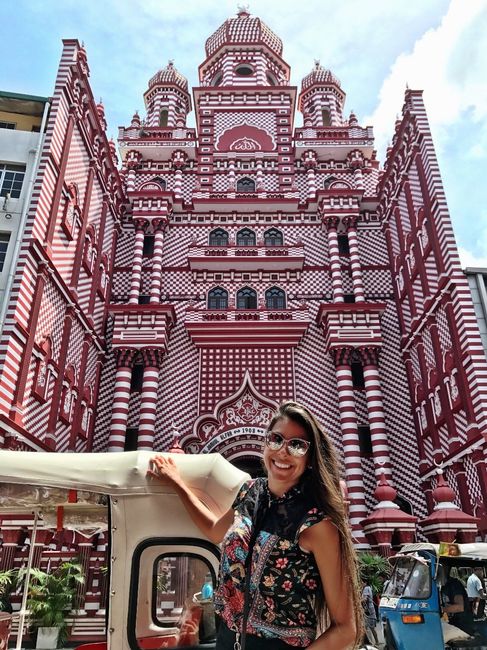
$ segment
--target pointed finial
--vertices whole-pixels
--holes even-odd
[[[320,66],[320,59],[314,59],[314,64],[316,69],[318,69]]]
[[[169,59],[168,62],[168,67],[173,67],[174,63],[174,59]]]
[[[249,5],[239,4],[238,6],[237,4],[238,16],[248,16],[250,12],[249,11]]]

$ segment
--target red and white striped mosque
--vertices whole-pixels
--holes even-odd
[[[0,445],[6,448],[56,452],[152,450],[194,453],[220,452],[231,462],[255,475],[260,472],[265,427],[276,405],[291,398],[305,404],[317,414],[340,450],[348,493],[350,518],[357,546],[388,553],[391,545],[419,538],[466,541],[487,536],[486,501],[487,366],[466,277],[462,272],[421,91],[408,90],[383,166],[376,157],[372,126],[361,126],[355,113],[345,113],[345,91],[335,75],[316,61],[298,89],[292,85],[281,39],[262,21],[242,8],[207,39],[198,82],[191,95],[186,78],[170,62],[149,80],[144,97],[145,111],[119,130],[120,168],[113,142],[107,140],[103,106],[94,101],[85,49],[75,40],[65,40],[0,343]],[[22,555],[23,523],[5,519],[0,564],[6,568]],[[103,541],[84,543],[84,560],[92,579],[102,563]],[[37,543],[52,549],[77,549],[81,540],[52,539],[52,532],[40,530]],[[88,610],[97,597],[87,581]],[[186,126],[193,109],[197,128]]]

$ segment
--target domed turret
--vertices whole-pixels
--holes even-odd
[[[343,108],[345,97],[340,81],[330,70],[324,68],[317,59],[313,68],[310,73],[303,78],[301,85],[301,91],[299,99],[299,108],[303,115],[305,126],[312,126],[316,128],[329,127],[338,127],[343,125]]]
[[[188,89],[188,81],[176,68],[171,60],[167,66],[156,73],[150,80],[144,98],[147,110],[147,118],[145,123],[147,127],[164,127],[173,128],[185,126],[187,114],[191,111],[191,101]]]
[[[100,122],[104,130],[106,130],[107,126],[107,124],[105,116],[105,110],[101,97],[100,100],[96,107]]]
[[[219,86],[231,86],[248,85],[266,86],[287,85],[289,81],[289,67],[282,59],[283,45],[282,41],[260,18],[250,15],[246,8],[240,8],[237,15],[226,20],[207,40],[205,45],[206,59],[200,69],[200,80],[202,85]]]

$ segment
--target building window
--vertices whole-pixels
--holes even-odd
[[[358,433],[360,450],[361,456],[371,456],[373,452],[372,445],[370,425],[360,425],[357,427]]]
[[[218,227],[218,229],[211,231],[209,237],[209,245],[211,246],[224,247],[228,245],[228,233],[224,230]]]
[[[355,389],[361,389],[365,388],[364,374],[362,364],[358,361],[353,361],[351,364],[351,368],[353,387]]]
[[[214,86],[219,86],[222,84],[223,80],[223,75],[222,73],[218,73],[214,78],[213,83]]]
[[[149,304],[150,302],[150,295],[148,294],[140,294],[138,298],[138,304],[143,305]]]
[[[275,309],[285,309],[286,305],[285,296],[285,292],[281,289],[277,287],[273,287],[265,292],[266,308],[270,310]]]
[[[267,81],[270,86],[276,86],[277,84],[275,77],[269,73],[266,74]]]
[[[264,240],[265,246],[283,246],[283,236],[281,232],[275,228],[271,228],[264,233]]]
[[[354,294],[344,294],[344,302],[347,303],[355,303],[355,298]]]
[[[147,234],[144,236],[143,249],[143,256],[152,256],[154,253],[154,248],[155,236],[152,234]]]
[[[216,288],[209,291],[208,296],[208,309],[213,310],[220,310],[227,309],[228,305],[228,292],[224,289],[220,287],[216,287]]]
[[[257,309],[257,294],[252,288],[246,287],[238,291],[237,296],[237,309]]]
[[[253,69],[250,65],[246,64],[241,64],[235,69],[235,73],[239,76],[250,76],[254,74],[254,70]]]
[[[10,233],[0,233],[0,272],[3,270],[7,253],[10,237]]]
[[[21,191],[25,175],[26,167],[22,165],[16,165],[0,164],[0,196],[5,197],[9,194],[11,198],[19,198]]]
[[[131,392],[141,392],[143,384],[144,366],[142,363],[135,363],[132,370],[131,381],[131,386],[130,388]]]
[[[124,451],[136,451],[138,442],[138,428],[127,428],[126,431],[124,446]]]
[[[349,256],[350,254],[349,242],[348,235],[346,234],[338,234],[337,237],[339,253],[339,255],[345,256]]]
[[[255,246],[256,242],[256,237],[254,232],[248,228],[244,228],[238,232],[236,240],[237,246]]]
[[[0,129],[4,129],[15,130],[16,126],[16,123],[4,121],[0,121]]]
[[[255,182],[251,178],[245,177],[237,180],[237,193],[255,193]]]
[[[160,112],[159,117],[159,126],[162,127],[167,127],[168,125],[168,110],[163,108]]]
[[[322,109],[321,114],[322,112],[322,123],[323,127],[327,127],[331,126],[331,118],[330,113],[328,109]]]

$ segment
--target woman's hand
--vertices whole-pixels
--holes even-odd
[[[147,475],[173,485],[181,485],[182,481],[181,475],[179,470],[172,458],[160,455],[157,455],[150,459]]]

